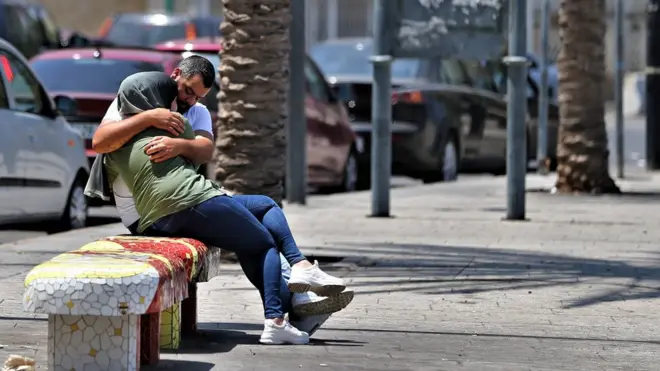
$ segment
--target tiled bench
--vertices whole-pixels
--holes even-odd
[[[161,348],[177,349],[183,334],[195,332],[197,325],[197,307],[196,283],[208,281],[219,274],[220,249],[208,247],[193,239],[116,236],[102,239],[85,245],[77,250],[61,254],[31,270],[25,279],[24,308],[27,312],[48,314],[48,369],[52,371],[89,370],[139,370],[141,364],[157,364]]]

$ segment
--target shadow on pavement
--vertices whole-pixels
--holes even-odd
[[[613,339],[606,336],[600,337],[577,337],[555,336],[522,335],[508,334],[478,333],[478,336],[484,338],[509,338],[547,340],[563,340],[585,342],[590,342],[594,341],[639,344],[655,344],[660,345],[660,341],[633,340],[623,339]],[[325,331],[354,332],[360,332],[390,334],[398,334],[411,335],[415,334],[437,336],[458,336],[475,337],[474,331],[464,332],[440,331],[426,331],[412,330],[408,329],[404,330],[375,329],[371,328],[324,328]]]
[[[141,366],[141,370],[147,371],[166,370],[181,370],[185,369],[187,371],[209,371],[215,367],[215,364],[210,363],[206,362],[192,361],[177,360],[165,359],[160,359],[158,366]]]
[[[258,345],[260,334],[264,326],[260,323],[215,323],[203,322],[198,325],[200,329],[197,334],[191,337],[187,337],[186,340],[176,352],[179,354],[201,354],[224,353],[229,352],[238,345]],[[351,340],[333,339],[311,339],[310,343],[314,345],[345,347],[350,347],[363,346],[364,342]],[[257,334],[250,334],[244,331],[253,331]],[[168,351],[163,350],[162,353],[168,353]]]
[[[639,258],[639,266],[616,260],[581,258],[555,254],[496,248],[435,245],[397,244],[349,244],[345,247],[333,246],[330,251],[334,254],[353,254],[361,249],[365,249],[365,255],[379,255],[384,257],[377,259],[364,258],[353,261],[354,267],[346,277],[351,286],[361,288],[357,294],[369,294],[402,291],[433,295],[473,294],[492,291],[525,290],[532,294],[532,290],[554,286],[568,287],[573,285],[586,284],[595,287],[602,286],[603,290],[595,290],[591,296],[582,295],[574,300],[562,302],[563,308],[584,307],[602,302],[660,298],[660,256]]]

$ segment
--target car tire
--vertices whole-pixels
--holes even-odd
[[[423,183],[428,184],[442,181],[445,182],[456,181],[458,177],[459,159],[459,153],[457,143],[453,136],[449,136],[446,141],[444,141],[440,155],[440,159],[439,163],[441,168],[426,174],[422,178]]]
[[[357,154],[355,150],[351,149],[347,158],[342,178],[342,183],[340,187],[340,192],[353,192],[357,190],[359,181],[359,170],[358,159]]]
[[[59,229],[63,231],[83,228],[87,226],[88,212],[89,210],[88,199],[84,194],[85,183],[82,178],[77,178],[74,182],[69,192],[66,206],[59,222]]]

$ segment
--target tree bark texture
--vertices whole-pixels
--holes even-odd
[[[241,194],[262,194],[270,196],[278,203],[282,201],[286,151],[285,124],[287,120],[288,66],[290,47],[288,36],[290,21],[290,0],[223,0],[224,21],[221,25],[222,42],[220,75],[221,87],[219,95],[219,120],[216,141],[216,179],[228,190]]]
[[[560,49],[557,63],[559,75],[559,100],[560,122],[557,155],[558,162],[556,187],[558,191],[569,193],[620,193],[619,189],[609,174],[609,159],[608,142],[605,121],[605,97],[604,93],[606,72],[605,62],[606,0],[561,0],[559,15]]]

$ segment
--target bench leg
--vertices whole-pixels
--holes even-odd
[[[160,352],[159,344],[160,336],[159,337],[160,330],[160,313],[151,313],[149,314],[144,314],[140,316],[140,363],[143,365],[155,365],[159,362]]]
[[[187,336],[194,335],[197,331],[197,283],[190,283],[188,291],[189,294],[187,299],[183,300],[181,304],[181,332],[183,336]]]
[[[180,344],[181,332],[181,304],[178,303],[161,313],[160,324],[160,349],[178,349]]]
[[[52,371],[87,370],[97,371],[112,370],[138,371],[140,367],[139,362],[139,349],[140,345],[139,334],[140,318],[136,315],[126,315],[118,317],[59,315],[48,315],[48,369]]]

